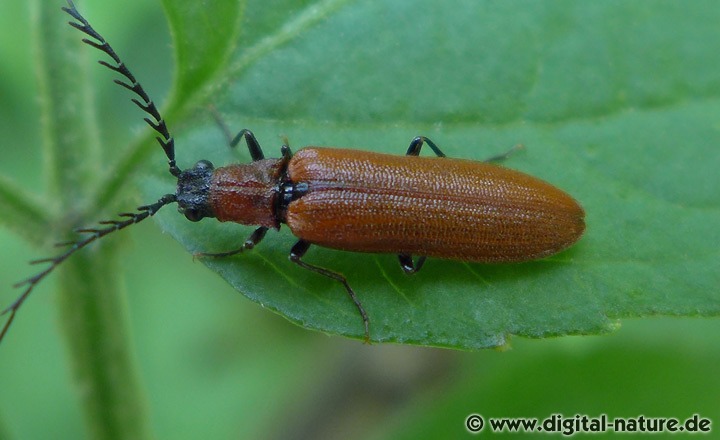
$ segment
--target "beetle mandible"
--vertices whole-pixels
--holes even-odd
[[[18,310],[37,284],[71,255],[98,239],[146,219],[168,204],[177,203],[179,212],[192,222],[207,218],[258,226],[240,248],[227,252],[201,255],[218,257],[236,254],[257,246],[270,228],[277,229],[285,223],[298,239],[290,251],[289,260],[301,267],[335,280],[342,284],[362,317],[366,342],[370,340],[369,317],[346,278],[340,273],[308,263],[302,259],[312,244],[347,251],[397,254],[402,269],[409,274],[419,271],[428,256],[474,262],[520,262],[547,257],[569,247],[581,237],[585,229],[584,210],[571,196],[548,183],[523,173],[483,162],[447,158],[433,141],[421,135],[412,140],[405,157],[335,148],[306,147],[293,154],[287,145],[281,146],[281,158],[267,159],[251,130],[244,129],[234,136],[214,112],[232,147],[245,140],[253,162],[216,168],[208,160],[200,160],[191,169],[181,170],[175,162],[174,140],[156,106],[112,48],[68,0],[68,6],[62,9],[77,21],[68,23],[88,36],[83,41],[108,55],[115,63],[99,62],[127,79],[114,81],[136,94],[132,101],[151,117],[144,119],[159,135],[157,139],[168,159],[170,173],[178,179],[176,193],[163,195],[157,202],[139,207],[137,212],[119,214],[125,219],[100,222],[103,226],[78,230],[90,235],[74,243],[61,255],[32,262],[49,263],[48,267],[17,285],[27,288],[2,314],[11,314],[0,334],[0,342],[6,334]],[[426,143],[437,157],[419,157],[421,150]]]

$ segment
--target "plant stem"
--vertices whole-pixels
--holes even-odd
[[[144,394],[140,385],[128,335],[124,293],[113,273],[117,275],[117,246],[111,246],[111,241],[79,253],[59,267],[60,317],[74,376],[84,412],[89,437],[97,439],[142,439],[151,437]],[[32,2],[37,48],[37,64],[41,101],[43,139],[50,196],[57,200],[64,216],[50,222],[65,232],[69,227],[92,223],[79,214],[84,210],[90,189],[97,186],[100,143],[98,139],[86,72],[85,55],[79,56],[81,35],[66,24],[69,18],[55,7],[38,0]]]
[[[46,208],[43,204],[35,200],[21,187],[17,185],[9,179],[0,176],[0,212],[4,212],[0,219],[0,224],[4,225],[30,242],[39,245],[43,243],[45,238],[44,236],[50,225],[50,218]]]

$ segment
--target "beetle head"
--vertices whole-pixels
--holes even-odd
[[[214,167],[212,163],[206,160],[200,160],[190,169],[183,171],[178,175],[177,190],[176,194],[178,206],[178,211],[184,215],[189,220],[195,222],[207,217],[216,217],[209,202],[209,196],[210,188]]]

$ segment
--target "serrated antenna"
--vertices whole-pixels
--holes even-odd
[[[69,7],[61,8],[78,22],[69,22],[70,25],[92,38],[92,39],[83,38],[83,42],[103,52],[112,58],[115,64],[111,64],[102,60],[97,61],[102,65],[124,76],[130,83],[115,78],[115,83],[135,93],[140,99],[133,98],[131,99],[138,107],[151,116],[152,120],[146,117],[144,119],[148,125],[161,135],[157,140],[168,158],[169,170],[172,175],[176,177],[182,172],[176,165],[174,147],[174,140],[168,130],[165,122],[155,105],[139,82],[135,78],[131,71],[127,68],[113,49],[99,33],[95,31],[89,23],[76,9],[72,1],[68,0]]]

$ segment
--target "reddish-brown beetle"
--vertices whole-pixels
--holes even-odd
[[[279,159],[266,159],[254,135],[248,130],[241,130],[234,138],[218,117],[232,147],[245,138],[253,162],[216,168],[208,161],[200,160],[193,168],[183,171],[176,165],[173,139],[156,107],[107,42],[94,30],[69,1],[69,8],[62,8],[80,23],[69,22],[94,40],[82,40],[109,55],[116,64],[100,63],[124,76],[129,82],[115,81],[140,97],[132,101],[153,118],[144,120],[162,136],[157,138],[168,158],[170,173],[178,179],[176,194],[166,194],[154,204],[138,208],[139,212],[119,214],[127,219],[101,222],[105,227],[79,230],[91,234],[82,241],[69,243],[70,248],[60,256],[34,261],[50,263],[46,269],[19,284],[28,286],[21,296],[3,312],[11,314],[0,335],[1,341],[19,308],[37,283],[73,253],[105,235],[143,220],[174,201],[188,220],[197,221],[207,217],[258,227],[238,250],[205,256],[228,256],[255,247],[270,228],[279,229],[284,222],[300,240],[291,249],[290,260],[297,265],[341,282],[362,316],[367,341],[369,337],[369,318],[344,275],[301,260],[311,244],[347,251],[397,254],[402,268],[407,274],[419,271],[427,256],[478,262],[516,262],[532,260],[555,254],[576,242],[584,231],[584,211],[572,197],[551,185],[528,175],[487,163],[446,158],[435,143],[424,137],[416,137],[410,144],[405,157],[333,148],[306,147],[293,155],[286,144]],[[438,157],[418,157],[425,142]]]

